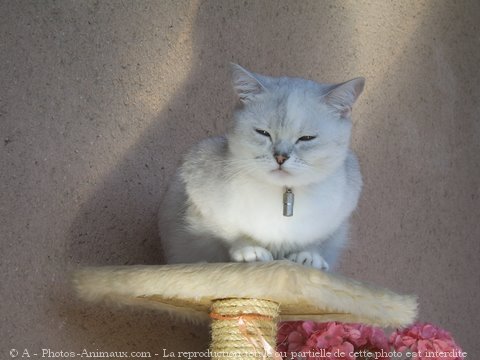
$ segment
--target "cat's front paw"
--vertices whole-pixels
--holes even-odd
[[[244,247],[230,250],[230,256],[233,261],[238,262],[245,262],[266,261],[272,261],[273,257],[271,253],[266,249],[262,247],[254,246],[246,246]]]
[[[305,251],[294,253],[290,254],[287,258],[291,261],[298,263],[302,265],[316,268],[327,271],[329,268],[329,266],[322,256],[315,252]]]

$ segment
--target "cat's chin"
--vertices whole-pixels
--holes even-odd
[[[268,172],[268,176],[265,176],[263,179],[275,185],[288,187],[309,185],[310,181],[301,176],[293,174],[287,170],[283,169],[275,169]]]
[[[284,169],[280,169],[278,168],[273,170],[272,170],[269,172],[275,176],[279,177],[281,178],[290,177],[293,175],[290,172]]]

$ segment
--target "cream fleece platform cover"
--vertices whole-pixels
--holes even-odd
[[[413,322],[417,313],[417,303],[415,297],[398,295],[388,290],[375,288],[344,277],[305,267],[286,260],[261,263],[210,263],[152,266],[129,266],[86,268],[74,273],[74,285],[80,297],[88,301],[106,300],[121,304],[137,305],[161,310],[191,320],[208,319],[208,313],[213,300],[226,298],[253,298],[271,300],[280,304],[280,320],[302,320],[358,322],[382,326],[403,326]]]

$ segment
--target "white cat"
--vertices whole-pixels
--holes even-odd
[[[266,261],[285,258],[309,266],[326,269],[333,265],[347,238],[349,216],[356,207],[362,184],[358,161],[349,146],[352,123],[350,119],[352,105],[363,90],[365,79],[359,78],[337,85],[320,84],[309,80],[285,77],[275,78],[252,73],[233,63],[232,68],[233,86],[241,101],[235,112],[234,125],[226,136],[206,139],[195,146],[185,157],[182,165],[166,193],[160,211],[159,229],[167,263],[212,262],[234,261],[239,262]]]

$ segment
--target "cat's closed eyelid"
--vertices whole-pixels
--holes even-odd
[[[301,136],[301,137],[297,139],[297,143],[300,142],[305,142],[313,140],[317,138],[317,136],[309,135],[307,136]]]
[[[256,132],[261,135],[267,137],[271,138],[271,137],[270,133],[265,130],[259,129],[255,129]]]

